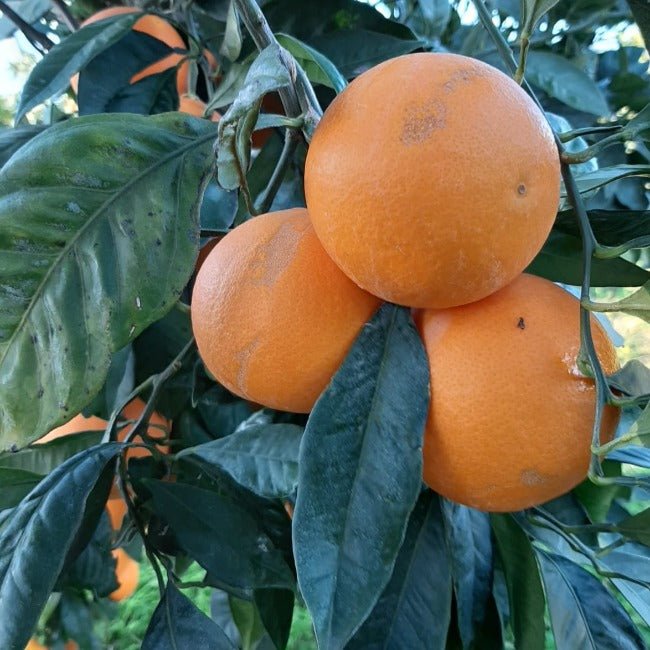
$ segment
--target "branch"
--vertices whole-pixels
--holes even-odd
[[[70,31],[74,32],[79,28],[79,24],[76,18],[72,14],[67,4],[62,0],[51,0],[54,6],[61,19],[66,25]]]
[[[25,21],[2,0],[0,0],[0,11],[4,15],[21,31],[34,47],[42,53],[47,52],[55,44],[44,34]]]

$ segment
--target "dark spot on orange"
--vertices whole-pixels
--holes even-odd
[[[524,196],[526,193],[526,186],[522,183],[520,184],[519,184],[517,188],[517,192],[520,196]]]
[[[434,130],[444,127],[446,120],[446,109],[443,103],[434,99],[423,105],[417,106],[411,106],[407,109],[400,139],[402,143],[408,146],[421,143],[425,141],[430,137]]]
[[[517,325],[518,328],[524,330],[526,326],[525,323],[524,319],[523,317],[519,317]]]

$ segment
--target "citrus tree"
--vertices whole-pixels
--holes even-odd
[[[142,640],[142,648],[287,648],[295,603],[308,608],[319,648],[644,648],[650,636],[650,477],[650,371],[636,358],[621,365],[600,312],[620,312],[647,322],[650,314],[650,212],[648,204],[650,89],[644,40],[650,38],[650,10],[644,0],[411,1],[181,0],[124,8],[94,2],[0,1],[3,37],[18,29],[42,54],[24,84],[11,127],[0,131],[0,647],[101,648],[96,625],[113,612],[106,602],[126,598],[136,589],[140,559],[152,564],[160,597]],[[210,617],[187,596],[189,587],[211,592]]]

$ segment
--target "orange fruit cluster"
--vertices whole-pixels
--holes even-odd
[[[258,216],[233,229],[211,249],[198,272],[192,299],[192,326],[203,362],[216,379],[239,396],[277,409],[308,413],[340,365],[358,333],[384,299],[411,308],[429,358],[431,377],[431,405],[424,435],[424,480],[430,487],[454,501],[487,511],[513,511],[541,503],[570,490],[588,474],[595,403],[595,384],[578,370],[577,360],[580,344],[579,301],[551,282],[521,273],[540,250],[554,222],[559,200],[560,162],[553,135],[542,112],[513,80],[484,63],[458,55],[429,53],[400,56],[359,75],[329,106],[315,132],[307,156],[305,174],[306,207]],[[597,351],[606,373],[617,368],[613,346],[597,322],[592,320]],[[619,416],[608,408],[602,421],[603,441],[611,438]]]

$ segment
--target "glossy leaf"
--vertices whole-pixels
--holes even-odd
[[[0,510],[4,510],[15,506],[42,480],[43,475],[23,469],[7,467],[0,467]]]
[[[631,545],[627,545],[623,548],[615,550],[602,556],[602,562],[608,570],[617,572],[621,577],[611,579],[612,583],[623,597],[627,600],[646,624],[650,627],[650,602],[648,598],[648,585],[650,585],[650,563],[647,556],[630,549]]]
[[[577,286],[581,285],[583,276],[582,259],[582,245],[580,239],[571,235],[553,231],[550,235],[539,253],[525,271],[553,281]],[[622,258],[604,259],[594,258],[592,262],[591,275],[591,287],[608,287],[615,286],[620,287],[641,286],[650,280],[650,273],[644,269]]]
[[[609,167],[603,167],[597,170],[582,175],[576,178],[576,183],[581,194],[586,193],[622,179],[630,177],[650,177],[650,165],[639,164],[635,165],[627,164],[621,164]],[[566,191],[562,187],[562,197],[566,196]]]
[[[647,647],[625,610],[597,579],[580,566],[558,555],[536,549],[537,556],[547,596],[552,628],[558,650],[573,650],[577,648],[588,650],[601,650],[608,648],[619,650],[639,650]]]
[[[190,455],[199,459],[203,462],[222,469],[232,476],[239,484],[261,496],[269,498],[279,498],[293,494],[296,490],[298,477],[298,458],[300,443],[303,431],[301,427],[289,424],[275,424],[248,427],[223,438],[179,452],[179,457]]]
[[[612,246],[620,245],[632,240],[650,236],[650,211],[610,210],[590,210],[588,214],[590,223],[597,240],[600,244]],[[580,236],[578,221],[572,209],[558,213],[553,229],[576,236]]]
[[[429,489],[421,494],[411,515],[403,544],[397,557],[391,578],[370,615],[345,648],[349,650],[384,649],[398,650],[402,648],[429,650],[444,649],[451,614],[452,580],[450,561],[450,550],[447,545],[439,497]]]
[[[492,589],[493,553],[489,517],[484,513],[443,499],[442,504],[442,513],[446,539],[450,555],[451,571],[455,596],[459,631],[464,647],[469,647],[476,637],[477,633],[486,616],[486,607]]]
[[[0,129],[0,169],[17,150],[48,127],[41,125],[29,125],[27,126],[20,126],[13,128],[4,128]]]
[[[86,65],[79,76],[77,101],[80,115],[88,115],[100,113],[134,113],[148,115],[176,110],[178,106],[178,95],[176,87],[176,68],[171,68],[154,75],[150,75],[132,84],[130,80],[138,72],[172,53],[172,49],[156,38],[136,31],[130,31],[117,43],[108,48]]]
[[[640,543],[646,546],[650,546],[650,507],[637,514],[629,517],[621,521],[616,524],[616,531],[623,535],[627,538]]]
[[[91,502],[95,485],[101,484],[102,494],[93,495],[99,504],[105,502],[110,486],[107,473],[108,466],[122,448],[120,444],[111,443],[89,449],[68,460],[48,476],[12,511],[0,532],[0,600],[3,614],[0,618],[0,648],[23,648],[28,640],[44,605],[78,539],[89,510],[96,508],[96,504]],[[93,529],[99,516],[98,510]]]
[[[534,85],[543,90],[552,97],[575,109],[599,116],[609,115],[609,110],[606,100],[595,82],[580,69],[567,59],[556,54],[543,51],[530,51],[527,58],[526,77]]]
[[[254,591],[254,601],[268,637],[277,650],[284,650],[287,646],[292,625],[295,597],[293,592],[288,590],[268,589],[259,589]]]
[[[638,359],[632,359],[625,364],[622,368],[612,375],[608,377],[608,382],[612,386],[628,395],[637,397],[644,395],[650,395],[650,369]]]
[[[188,647],[194,650],[234,650],[235,648],[222,629],[212,620],[202,612],[184,595],[174,585],[169,579],[164,595],[155,610],[148,626],[142,646],[142,650],[180,650]]]
[[[20,149],[0,172],[0,247],[4,261],[0,273],[0,449],[34,440],[83,409],[103,385],[113,352],[121,348],[171,308],[191,275],[198,245],[198,205],[206,177],[211,167],[211,153],[216,127],[209,121],[168,113],[160,116],[102,115],[76,119],[53,126]]]
[[[544,613],[544,593],[533,547],[526,534],[511,515],[507,514],[491,515],[491,523],[507,586],[511,620],[515,638],[515,647],[530,650],[543,650],[545,646]]]
[[[300,449],[299,489],[293,522],[294,551],[301,592],[312,616],[320,648],[342,648],[369,614],[389,580],[405,533],[408,517],[420,491],[422,470],[422,438],[429,400],[429,376],[426,355],[407,309],[385,303],[362,330],[341,367],[317,402],[310,416]]]
[[[38,62],[31,72],[23,88],[16,118],[17,123],[30,110],[59,92],[63,91],[70,83],[70,78],[96,56],[118,41],[131,30],[132,26],[141,16],[137,14],[126,14],[88,25],[70,35],[52,48],[43,59]]]
[[[607,311],[620,311],[632,316],[635,316],[650,323],[650,279],[642,287],[630,295],[616,302],[607,304]]]
[[[322,54],[313,48],[288,34],[277,34],[276,38],[280,44],[291,53],[305,70],[309,79],[312,83],[324,85],[334,89],[338,94],[346,87],[347,83],[345,79],[332,62]]]
[[[235,189],[246,184],[245,176],[250,162],[250,139],[257,117],[263,96],[288,85],[291,81],[288,71],[284,65],[278,45],[265,48],[254,61],[246,76],[244,84],[240,89],[232,104],[219,123],[219,148],[217,154],[219,184],[226,189]]]
[[[345,78],[354,78],[371,67],[391,58],[409,53],[422,47],[425,43],[419,40],[407,40],[388,34],[354,28],[331,32],[315,38],[310,41],[314,47],[328,57]]]
[[[185,484],[146,480],[144,484],[151,493],[157,513],[165,519],[174,532],[181,547],[207,571],[223,588],[235,590],[239,594],[258,588],[282,587],[292,589],[294,580],[293,576],[281,553],[276,549],[261,527],[248,513],[219,493]]]
[[[538,23],[544,15],[557,4],[560,0],[521,0],[522,31],[530,35],[533,33]]]

